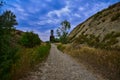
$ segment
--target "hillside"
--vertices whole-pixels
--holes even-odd
[[[70,42],[75,43],[77,38],[80,38],[78,37],[82,34],[86,35],[86,33],[88,38],[90,34],[91,36],[91,34],[97,37],[99,37],[100,41],[104,41],[103,40],[105,37],[106,36],[109,34],[111,34],[111,38],[113,33],[118,36],[114,37],[114,38],[118,39],[116,40],[116,44],[114,45],[120,46],[120,36],[117,35],[120,35],[120,2],[118,3],[117,3],[109,7],[108,8],[101,11],[92,16],[82,23],[76,26],[73,30],[69,35],[69,38]]]

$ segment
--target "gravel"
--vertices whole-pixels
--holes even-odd
[[[106,80],[104,79],[100,76],[91,72],[88,70],[87,69],[83,64],[78,63],[72,58],[68,55],[63,53],[57,49],[55,45],[53,44],[51,44],[51,48],[50,53],[47,60],[45,61],[47,62],[42,63],[42,67],[41,64],[37,66],[38,70],[37,68],[34,72],[30,72],[28,76],[23,79],[19,79],[22,80]]]

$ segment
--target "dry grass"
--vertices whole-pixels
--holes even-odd
[[[79,48],[75,48],[70,45],[62,45],[62,49],[60,50],[62,50],[66,53],[70,55],[81,62],[83,62],[83,63],[88,65],[92,67],[93,70],[94,68],[95,72],[102,74],[102,75],[110,80],[120,80],[120,52],[118,51],[113,51],[109,50],[111,51],[97,49],[88,47],[87,46],[83,46]]]
[[[20,55],[20,59],[19,62],[13,65],[12,73],[13,77],[13,80],[15,80],[23,76],[24,75],[30,70],[31,66],[30,64],[31,60],[29,59],[31,59],[31,55],[35,54],[34,53],[35,49],[29,48],[21,48],[21,50],[17,53]],[[31,53],[32,53],[33,54],[31,54]]]
[[[21,47],[17,54],[19,54],[20,59],[19,60],[15,65],[14,63],[12,70],[11,68],[12,74],[12,80],[17,80],[25,76],[29,71],[33,70],[33,69],[37,63],[38,64],[40,62],[42,62],[46,58],[48,54],[50,49],[50,45],[42,44],[41,46],[37,46],[33,48],[29,48]]]

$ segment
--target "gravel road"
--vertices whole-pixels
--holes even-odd
[[[20,80],[104,80],[103,78],[98,75],[95,74],[86,69],[85,66],[79,63],[79,64],[73,59],[68,55],[63,53],[57,49],[55,45],[53,44],[52,43],[50,53],[47,60],[45,60],[47,61],[43,63],[42,66],[40,65],[39,64],[37,68],[39,69],[36,69],[36,71],[29,73],[31,74],[26,77],[26,78]]]

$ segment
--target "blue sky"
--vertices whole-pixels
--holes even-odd
[[[6,1],[6,5],[1,9],[6,10],[10,10],[16,14],[19,25],[16,26],[16,30],[17,29],[24,31],[33,31],[38,34],[39,34],[40,38],[44,41],[45,41],[49,40],[50,32],[51,29],[55,30],[59,27],[61,22],[64,20],[68,20],[71,24],[71,30],[80,23],[84,21],[91,16],[97,12],[102,10],[102,9],[106,8],[111,5],[115,3],[120,1],[120,0],[3,0]]]

